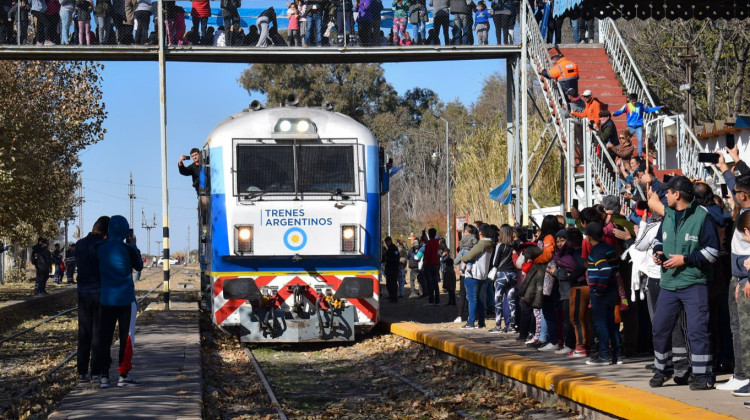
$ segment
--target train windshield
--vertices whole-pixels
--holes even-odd
[[[241,195],[247,194],[251,198],[256,195],[301,193],[302,194],[329,194],[338,192],[352,194],[356,194],[355,149],[353,145],[327,145],[293,144],[283,145],[239,144],[236,149],[236,177],[237,193]]]

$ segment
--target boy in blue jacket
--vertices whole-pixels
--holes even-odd
[[[599,343],[599,355],[588,360],[585,364],[598,366],[622,363],[619,331],[614,320],[614,309],[618,301],[618,291],[615,276],[619,269],[619,258],[614,248],[610,245],[602,241],[604,233],[602,225],[596,222],[587,223],[585,230],[586,239],[592,246],[587,262],[592,314],[592,320]],[[610,354],[610,343],[612,352]]]
[[[638,156],[642,156],[643,142],[643,117],[645,113],[651,113],[657,111],[663,106],[647,107],[637,100],[637,95],[631,92],[626,99],[627,103],[623,107],[612,114],[615,117],[620,115],[625,112],[627,116],[626,124],[629,131],[636,134],[638,142]]]

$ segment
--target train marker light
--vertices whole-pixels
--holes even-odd
[[[291,129],[292,123],[288,120],[281,120],[278,124],[278,131],[285,132],[289,132]]]
[[[253,225],[235,225],[235,254],[240,255],[249,255],[253,254]]]

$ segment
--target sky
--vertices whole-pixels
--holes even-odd
[[[162,228],[160,123],[158,65],[154,62],[105,62],[102,77],[103,98],[108,115],[104,125],[107,131],[104,140],[81,153],[84,203],[82,232],[86,235],[99,215],[120,215],[129,218],[130,206],[128,183],[132,172],[136,198],[133,202],[133,226],[141,251],[152,255],[161,253]],[[264,100],[257,92],[253,97],[238,84],[238,77],[249,64],[205,63],[171,63],[167,62],[167,147],[170,239],[170,252],[188,251],[188,234],[190,249],[197,249],[197,200],[190,178],[179,175],[177,165],[180,155],[189,154],[190,148],[202,146],[212,128],[226,117],[247,107],[253,99]],[[467,106],[476,100],[484,80],[491,74],[506,69],[503,60],[486,60],[383,64],[386,78],[400,94],[416,87],[433,89],[444,103],[458,99]],[[144,224],[154,226],[149,239]],[[69,231],[71,240],[77,224],[76,220]]]

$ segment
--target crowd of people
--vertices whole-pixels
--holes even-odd
[[[719,186],[674,175],[666,182],[658,179],[646,163],[632,166],[632,183],[645,193],[634,212],[626,217],[624,200],[615,195],[605,196],[600,204],[582,209],[572,208],[568,215],[545,215],[538,229],[478,222],[464,227],[457,251],[453,256],[432,228],[408,250],[386,241],[385,272],[389,297],[403,296],[403,286],[409,277],[411,297],[428,296],[431,305],[439,302],[436,276],[442,266],[443,285],[455,305],[456,273],[459,280],[459,321],[464,329],[488,328],[486,332],[516,334],[516,340],[536,349],[573,358],[586,358],[587,365],[602,366],[623,363],[624,358],[653,353],[651,387],[660,387],[671,380],[692,390],[714,389],[717,372],[732,373],[731,379],[715,387],[741,397],[750,397],[750,296],[750,211],[750,171],[735,146],[720,153],[716,167],[722,173],[730,195],[722,197]]]
[[[212,15],[210,0],[193,0],[189,13],[174,1],[165,1],[163,21],[168,45],[259,46],[315,46],[344,44],[344,36],[348,45],[378,46],[441,45],[441,38],[444,45],[488,45],[489,31],[493,26],[498,44],[513,44],[515,26],[520,5],[520,0],[428,0],[396,0],[386,4],[381,0],[292,0],[288,5],[286,28],[279,28],[275,11],[272,7],[263,11],[246,30],[241,27],[241,0],[219,0],[220,12]],[[158,23],[157,1],[147,0],[1,0],[0,5],[0,43],[47,45],[132,45],[157,44],[156,27]],[[574,43],[592,41],[594,33],[594,18],[574,11],[570,19]],[[550,18],[543,22],[544,10],[549,1],[535,0],[534,6],[537,19],[546,31],[548,41],[559,43],[563,18]],[[393,23],[391,32],[386,35],[381,29],[381,12],[391,6]],[[221,17],[223,25],[215,27],[207,25],[211,16]],[[186,20],[192,20],[192,28],[187,30]],[[426,30],[432,16],[433,28]]]

